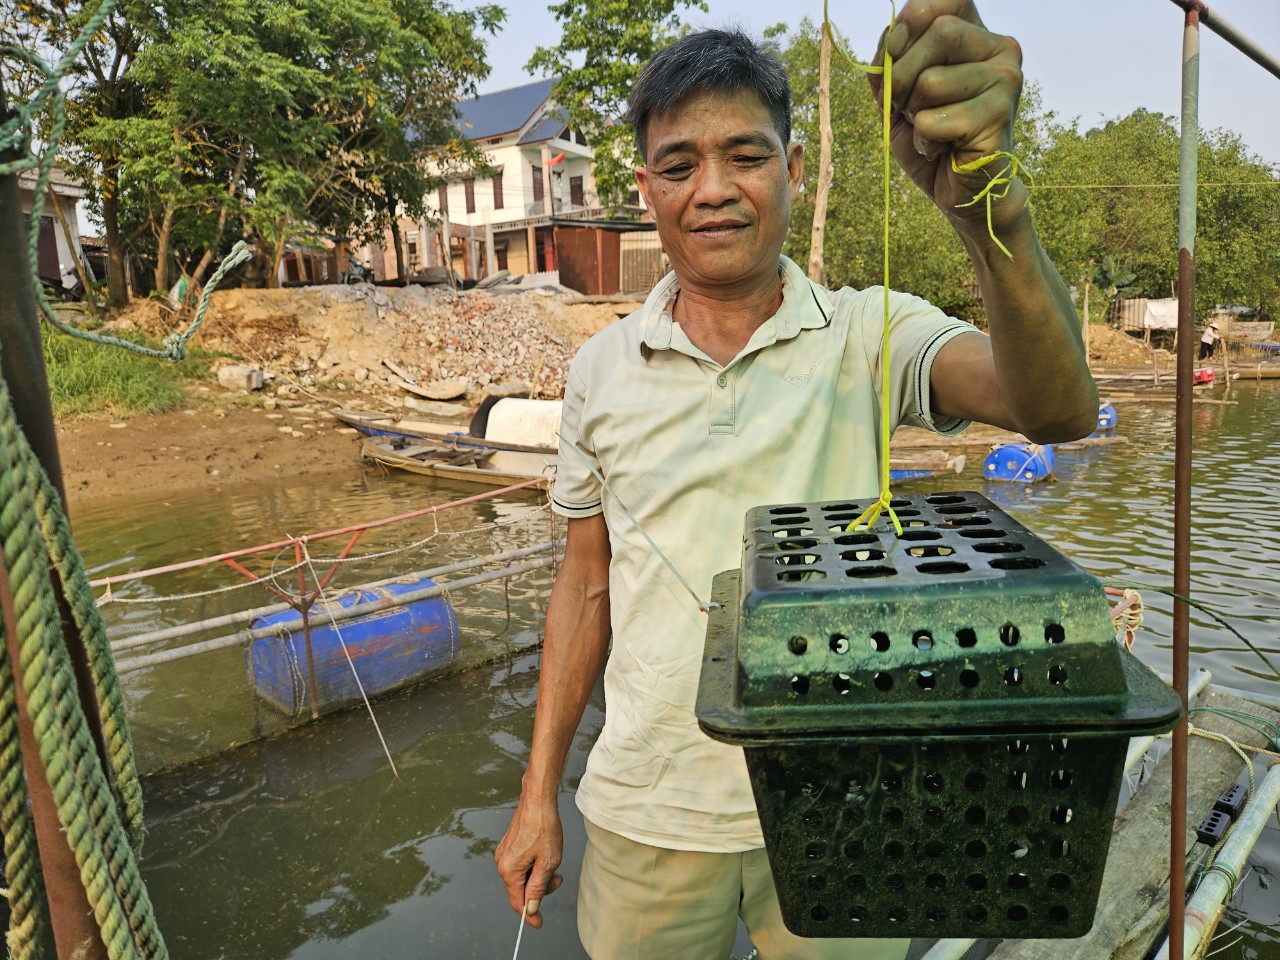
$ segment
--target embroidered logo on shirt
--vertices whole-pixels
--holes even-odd
[[[797,375],[789,375],[784,377],[785,381],[795,386],[800,387],[805,387],[821,363],[821,359],[814,362],[803,374]]]

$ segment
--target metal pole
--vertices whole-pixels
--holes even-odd
[[[1190,596],[1190,503],[1193,445],[1192,422],[1195,263],[1194,258],[1198,171],[1198,138],[1199,28],[1197,11],[1189,10],[1185,17],[1182,60],[1182,105],[1180,155],[1178,283],[1178,326],[1176,395],[1174,505],[1174,593],[1182,598]],[[1186,603],[1173,604],[1173,687],[1182,700],[1184,716],[1173,732],[1170,841],[1170,949],[1174,957],[1183,958],[1183,944],[1186,837],[1188,662],[1189,609]]]
[[[1188,13],[1194,12],[1201,23],[1278,78],[1280,78],[1280,62],[1270,56],[1236,28],[1199,0],[1173,0],[1174,3]]]

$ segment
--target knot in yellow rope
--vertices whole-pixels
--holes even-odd
[[[1022,177],[1032,184],[1033,179],[1016,156],[1005,151],[998,151],[963,164],[958,164],[953,150],[950,159],[952,170],[960,174],[973,173],[998,160],[1004,160],[1005,164],[970,201],[956,205],[958,209],[975,205],[980,201],[985,201],[987,225],[991,239],[1009,259],[1013,259],[1013,255],[997,236],[992,221],[992,203],[1007,196],[1015,180]]]

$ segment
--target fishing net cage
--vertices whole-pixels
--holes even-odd
[[[406,695],[413,688],[538,646],[545,603],[563,546],[563,523],[554,519],[542,490],[534,495],[473,503],[379,527],[353,528],[333,538],[288,540],[261,551],[130,579],[128,571],[94,581],[124,693],[140,769],[147,775],[179,767],[345,710],[365,710],[364,702]]]
[[[1078,937],[1092,927],[1130,737],[1168,731],[1181,715],[1180,699],[1162,681],[1116,643],[1102,584],[977,493],[907,496],[892,501],[903,528],[847,529],[871,501],[782,504],[754,508],[746,517],[742,567],[716,576],[697,703],[698,721],[708,736],[743,747],[785,924],[806,937]]]

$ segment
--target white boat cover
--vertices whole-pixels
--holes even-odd
[[[484,436],[487,440],[535,446],[557,447],[562,401],[513,398],[503,398],[493,405],[489,413]]]

